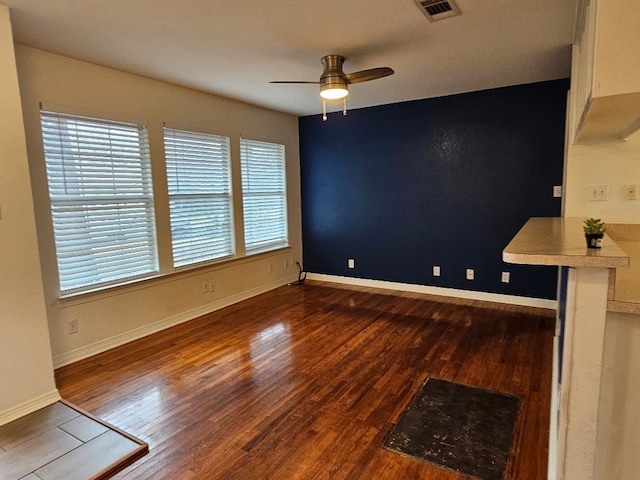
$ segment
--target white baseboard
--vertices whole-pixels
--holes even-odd
[[[250,298],[295,281],[298,277],[291,277],[257,287],[178,314],[68,352],[54,357],[53,362],[54,368],[58,368],[97,354],[157,332],[194,319],[201,316]],[[462,290],[438,287],[345,277],[321,274],[309,273],[307,279],[334,283],[429,294],[526,306],[555,309],[557,301],[542,299]]]
[[[10,422],[48,406],[60,400],[61,398],[57,389],[51,391],[29,400],[4,411],[0,412],[0,426],[4,425]]]
[[[297,276],[283,279],[232,295],[219,300],[163,319],[82,347],[60,355],[54,356],[53,361],[54,368],[58,368],[97,354],[182,323],[192,320],[201,316],[226,307],[274,289],[297,280]]]
[[[312,273],[308,273],[307,279],[334,283],[401,291],[460,298],[516,305],[552,309],[556,310],[557,304],[557,300],[552,300],[508,295],[464,290],[449,288],[376,280],[347,277]]]

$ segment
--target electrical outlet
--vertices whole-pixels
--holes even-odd
[[[638,198],[637,187],[636,183],[631,185],[625,185],[624,190],[624,198],[627,200],[637,200]]]
[[[77,319],[70,319],[72,320],[67,320],[67,332],[69,335],[78,333],[79,330],[78,321]]]
[[[433,266],[433,276],[435,277],[439,277],[441,275],[441,271],[440,266]]]
[[[268,273],[273,273],[273,265],[274,264],[270,263],[268,265]]]
[[[283,265],[284,269],[288,269],[289,267],[289,259],[287,258],[288,259],[284,259]]]
[[[353,259],[348,259],[348,268],[351,269],[355,268],[355,260]]]
[[[554,186],[553,189],[553,197],[556,198],[561,198],[562,196],[562,186]]]
[[[215,278],[211,280],[202,282],[202,292],[205,293],[210,293],[215,292],[216,288],[216,283]]]
[[[501,281],[504,283],[509,283],[510,281],[510,272],[502,272]]]
[[[472,269],[466,269],[466,279],[469,280],[474,280],[474,270]]]

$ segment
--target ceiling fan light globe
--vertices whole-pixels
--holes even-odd
[[[325,88],[321,89],[320,94],[324,99],[331,100],[338,100],[343,98],[347,96],[349,92],[347,88],[342,86],[328,86]]]

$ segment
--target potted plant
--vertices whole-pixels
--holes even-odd
[[[584,221],[584,231],[588,248],[601,248],[602,244],[602,240],[605,232],[604,223],[599,219],[589,218]]]

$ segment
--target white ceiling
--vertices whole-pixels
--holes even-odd
[[[17,43],[78,59],[299,115],[318,114],[322,109],[317,85],[273,85],[270,80],[318,80],[322,70],[320,58],[328,53],[346,56],[345,73],[382,66],[394,68],[395,75],[374,81],[352,85],[348,99],[349,109],[567,77],[570,73],[570,51],[577,0],[456,0],[463,15],[431,23],[410,0],[0,0],[10,8],[15,39]],[[341,107],[332,105],[330,111]]]

